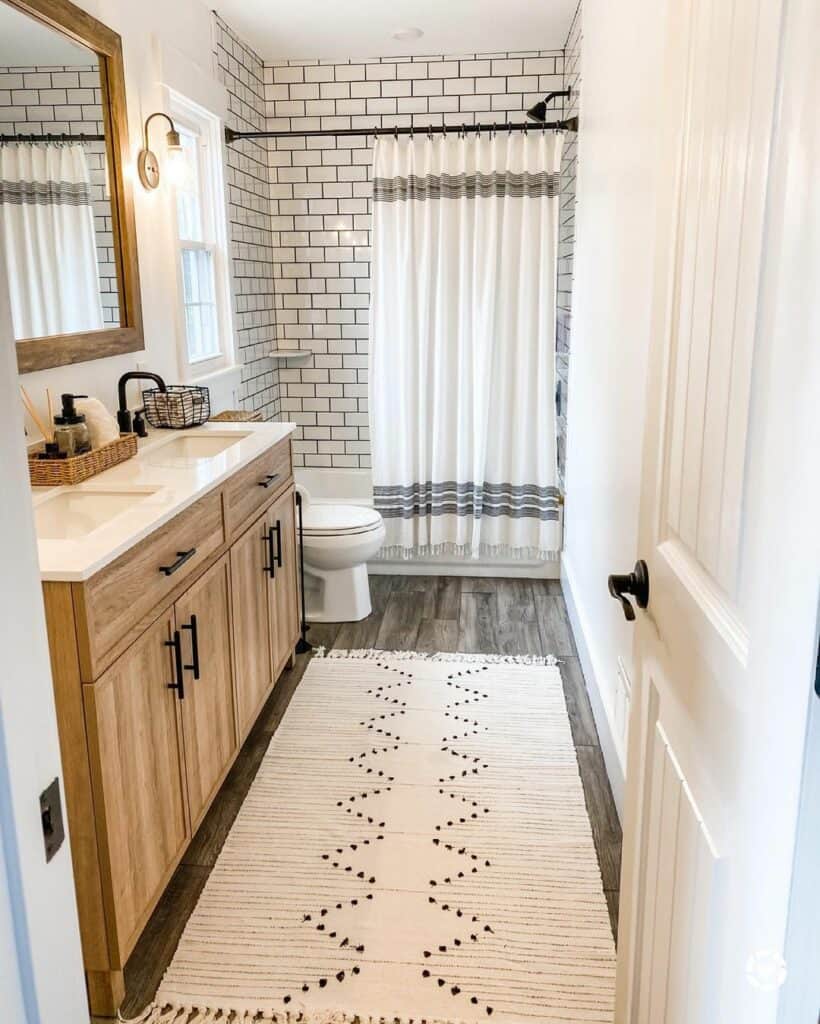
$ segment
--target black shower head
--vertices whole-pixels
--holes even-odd
[[[544,123],[546,120],[546,102],[542,100],[538,102],[527,111],[527,117],[532,120],[539,123]]]
[[[571,97],[571,88],[559,91],[554,91],[547,94],[544,99],[538,102],[527,111],[527,117],[538,123],[544,123],[547,119],[547,104],[557,98],[566,98],[568,101]]]

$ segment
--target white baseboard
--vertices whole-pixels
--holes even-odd
[[[469,561],[440,559],[435,561],[429,560],[379,560],[368,563],[368,572],[372,575],[419,575],[442,576],[461,576],[494,578],[561,579],[560,560],[545,562],[537,562],[474,560]]]
[[[578,598],[578,590],[570,560],[564,554],[561,564],[561,580],[565,601],[590,699],[604,761],[619,819],[623,821],[623,811],[625,784],[625,770],[620,758],[602,693],[600,681],[604,676],[595,653],[595,641],[582,605]]]

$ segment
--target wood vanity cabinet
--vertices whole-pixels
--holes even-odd
[[[186,804],[182,731],[177,698],[167,685],[175,673],[170,647],[174,631],[173,611],[163,614],[95,683],[84,686],[95,813],[104,876],[103,893],[110,937],[123,959],[144,924],[145,914],[156,893],[163,888],[189,840],[190,831]]]
[[[124,994],[122,968],[284,666],[292,659],[298,635],[297,552],[290,440],[286,438],[82,583],[43,583],[77,898],[91,1013],[102,1016],[114,1015]]]
[[[184,697],[179,699],[180,690],[176,690],[185,748],[186,787],[192,834],[196,830],[213,797],[221,784],[238,748],[234,705],[230,610],[230,581],[228,557],[224,556],[202,575],[174,605],[176,628],[174,642],[179,643]]]
[[[231,572],[236,658],[236,709],[240,742],[246,737],[275,680],[292,655],[299,633],[294,491],[291,486],[245,532],[231,547]]]
[[[245,738],[273,683],[273,632],[268,604],[268,555],[269,545],[266,524],[267,516],[263,513],[232,546],[230,553],[236,675],[235,685],[237,726],[240,742]]]
[[[298,638],[299,627],[297,572],[297,551],[295,517],[295,495],[293,489],[288,489],[271,507],[267,514],[267,528],[271,543],[272,567],[269,579],[268,602],[271,618],[270,634],[272,638],[274,674],[278,675],[291,655]]]

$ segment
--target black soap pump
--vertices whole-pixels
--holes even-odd
[[[77,412],[74,404],[76,398],[83,398],[88,396],[65,393],[61,395],[62,408],[61,413],[54,417],[55,430],[54,435],[54,440],[60,453],[66,457],[70,457],[82,454],[91,450],[91,444],[85,416]]]

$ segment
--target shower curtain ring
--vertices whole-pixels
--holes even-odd
[[[493,122],[491,134],[491,138],[495,138],[495,137],[497,133],[497,123]]]
[[[461,134],[463,139],[466,139],[467,134],[466,125],[465,123],[462,123],[461,128]]]
[[[398,124],[394,125],[394,135],[395,141],[398,141]]]

